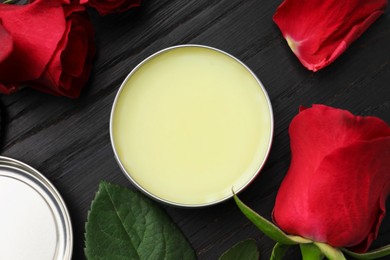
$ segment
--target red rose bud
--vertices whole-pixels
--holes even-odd
[[[28,5],[18,5],[0,4],[0,18],[2,25],[13,41],[13,48],[6,58],[0,60],[0,91],[4,93],[12,92],[26,85],[44,92],[73,98],[78,97],[82,88],[87,82],[92,65],[91,61],[95,51],[93,43],[93,29],[86,15],[84,7],[79,5],[63,5],[62,0],[54,1],[38,0]],[[0,46],[7,42],[6,38],[0,31]]]
[[[302,111],[292,120],[289,130],[291,145],[292,156],[290,168],[278,191],[273,214],[274,220],[281,229],[288,233],[301,236],[315,241],[327,243],[334,247],[347,247],[357,252],[365,252],[377,236],[379,227],[385,215],[385,203],[390,191],[390,127],[383,121],[375,117],[367,117],[355,116],[347,111],[333,108],[322,105],[314,105],[313,107]]]
[[[99,12],[99,14],[103,16],[112,13],[121,13],[135,7],[139,7],[141,4],[142,0],[80,0],[80,4],[85,4],[94,8]]]
[[[348,46],[362,34],[384,11],[387,4],[387,0],[329,0],[325,1],[321,0],[300,1],[296,0],[285,0],[278,8],[273,17],[274,22],[277,24],[291,49],[306,68],[310,70],[315,71],[327,66],[346,50]]]

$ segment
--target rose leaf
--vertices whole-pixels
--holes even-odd
[[[234,260],[239,259],[254,260],[258,260],[260,254],[258,250],[256,242],[252,239],[242,241],[235,245],[224,253],[219,259],[220,260]]]
[[[306,243],[313,243],[309,240],[298,236],[293,236],[285,234],[282,230],[272,223],[263,217],[258,214],[247,206],[234,194],[234,199],[237,205],[243,214],[259,229],[266,235],[270,238],[277,242],[281,244],[286,244],[290,245]]]
[[[171,220],[166,213],[150,200],[139,193],[105,182],[101,182],[91,207],[86,225],[86,230],[85,237],[86,241],[85,254],[88,259],[110,260],[123,259],[196,259],[195,253],[190,245],[179,229]]]

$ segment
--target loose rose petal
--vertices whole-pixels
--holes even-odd
[[[285,0],[278,8],[273,17],[273,19],[280,29],[289,46],[304,66],[310,70],[315,71],[327,66],[346,50],[348,46],[362,34],[385,10],[387,4],[387,0],[344,0],[346,1],[332,0],[325,1],[317,0],[304,1],[292,0]]]
[[[350,247],[354,250],[361,252],[366,251],[376,236],[380,224],[385,213],[384,203],[390,192],[390,127],[380,119],[373,117],[364,117],[354,116],[347,111],[315,104],[312,108],[302,110],[293,120],[290,126],[290,132],[292,156],[290,168],[278,192],[274,210],[274,220],[286,232],[329,244],[336,247]]]

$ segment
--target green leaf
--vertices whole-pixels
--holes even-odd
[[[345,256],[343,254],[340,249],[336,248],[333,247],[325,243],[318,242],[314,242],[314,243],[328,259],[333,260],[346,260]]]
[[[283,258],[290,246],[291,245],[287,245],[281,244],[277,242],[274,247],[271,255],[270,260],[281,260]]]
[[[258,260],[260,254],[258,250],[256,242],[252,239],[242,241],[235,245],[224,253],[219,259],[220,260],[235,260],[239,259],[252,260]]]
[[[351,256],[357,259],[375,259],[386,256],[390,254],[390,245],[389,245],[364,253],[356,253],[348,250],[344,248],[341,248],[342,251]]]
[[[323,255],[320,249],[314,244],[300,244],[300,247],[302,256],[302,260],[319,260],[323,259]]]
[[[91,207],[86,225],[86,244],[85,253],[87,258],[91,260],[96,259],[102,260],[139,259],[196,259],[194,251],[181,232],[164,211],[140,193],[105,182],[101,182],[97,193]]]
[[[289,244],[289,245],[305,243],[313,243],[309,240],[298,236],[291,236],[286,234],[280,229],[275,225],[266,219],[255,212],[247,206],[234,194],[234,199],[237,205],[244,215],[254,224],[266,235],[275,241],[281,244]]]

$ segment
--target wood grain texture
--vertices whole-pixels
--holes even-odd
[[[288,127],[291,120],[297,113],[299,105],[309,106],[315,102],[350,110],[355,114],[379,116],[390,124],[390,9],[378,20],[330,66],[316,73],[306,70],[288,48],[277,27],[272,20],[272,16],[281,1],[261,0],[145,0],[142,8],[119,15],[100,16],[93,10],[89,10],[95,28],[98,51],[89,83],[79,99],[73,100],[48,95],[27,89],[10,96],[1,96],[3,119],[2,155],[12,157],[27,163],[36,168],[52,181],[63,196],[71,213],[74,233],[74,259],[84,259],[84,226],[88,210],[101,179],[128,187],[132,186],[121,172],[114,158],[109,136],[109,120],[112,104],[117,90],[128,73],[141,61],[158,50],[174,45],[190,43],[203,44],[221,49],[237,57],[249,66],[261,80],[269,94],[274,109],[275,125],[274,141],[269,159],[258,178],[239,196],[242,200],[261,214],[270,218],[277,190],[289,166],[290,157]],[[183,231],[201,259],[215,259],[227,249],[243,239],[254,238],[259,246],[262,259],[268,259],[274,243],[257,230],[239,211],[231,199],[223,204],[201,209],[181,209],[164,206],[167,212]],[[390,218],[386,217],[374,247],[390,243]],[[285,259],[299,259],[298,250],[291,250]]]

